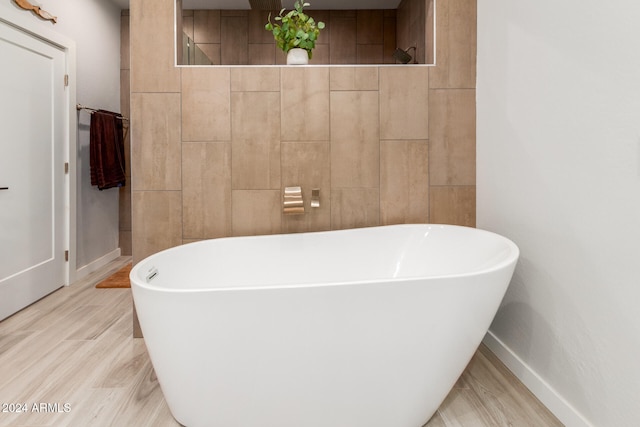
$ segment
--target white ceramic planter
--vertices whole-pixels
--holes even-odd
[[[293,48],[288,51],[287,56],[287,65],[307,65],[309,60],[307,50],[301,48]]]

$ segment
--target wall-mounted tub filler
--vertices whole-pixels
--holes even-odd
[[[155,254],[139,262],[130,273],[133,296],[144,338],[161,388],[173,416],[185,426],[304,427],[415,427],[424,425],[441,404],[475,352],[496,313],[511,278],[519,253],[517,246],[505,237],[479,229],[446,225],[413,224],[336,231],[212,239],[175,247]],[[172,273],[159,275],[149,283],[144,279],[152,266]]]
[[[291,214],[304,214],[304,206],[301,187],[297,186],[293,187],[285,187],[284,191],[283,206],[283,213],[288,215]]]

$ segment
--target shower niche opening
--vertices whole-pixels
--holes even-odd
[[[309,64],[314,65],[379,65],[383,64],[416,65],[435,65],[435,16],[436,0],[307,0],[311,5],[304,10],[316,20],[324,22],[327,26],[321,32]],[[272,18],[279,13],[279,9],[267,10],[277,3],[288,10],[292,9],[294,0],[256,1],[250,0],[176,0],[176,60],[178,65],[216,66],[241,65],[286,65],[286,54],[276,47],[272,34],[264,28],[270,13]]]

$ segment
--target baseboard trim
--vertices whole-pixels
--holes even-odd
[[[483,342],[525,386],[567,427],[594,427],[583,416],[560,395],[542,378],[505,344],[490,331],[484,337]]]
[[[116,259],[121,256],[121,250],[122,249],[118,248],[110,252],[97,259],[86,265],[76,270],[76,280],[79,280],[87,276],[97,270],[103,267],[112,261]]]

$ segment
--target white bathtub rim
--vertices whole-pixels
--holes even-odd
[[[434,281],[445,279],[461,279],[469,277],[477,277],[490,274],[502,268],[493,268],[489,270],[483,270],[478,272],[464,273],[447,275],[394,278],[384,278],[356,281],[340,282],[336,281],[328,282],[318,282],[298,284],[264,285],[233,287],[214,287],[191,289],[164,288],[144,283],[132,282],[132,287],[136,287],[155,292],[183,294],[218,292],[266,291],[289,289],[306,289],[331,287],[362,286],[386,283],[396,285],[400,285],[404,283],[409,284],[425,280]]]
[[[304,284],[260,284],[252,286],[228,286],[197,288],[167,288],[158,286],[138,280],[139,270],[150,264],[154,259],[174,251],[185,250],[185,247],[190,246],[209,244],[210,240],[222,241],[231,239],[246,238],[256,239],[273,238],[274,235],[236,236],[202,240],[173,247],[155,253],[138,262],[132,269],[129,276],[132,289],[139,288],[156,292],[186,294],[216,292],[237,292],[246,291],[290,289],[305,289],[322,287],[345,286],[357,286],[381,283],[391,283],[395,284],[410,283],[426,280],[458,279],[489,274],[507,268],[515,268],[515,264],[519,258],[519,248],[515,243],[506,237],[491,231],[472,227],[446,224],[397,224],[362,228],[396,228],[401,227],[405,228],[418,226],[423,227],[456,228],[474,230],[474,232],[485,233],[499,238],[505,243],[509,250],[508,255],[498,262],[486,268],[477,270],[471,270],[467,272],[437,275],[415,276],[398,278],[394,277],[382,277],[364,280],[359,280],[303,283]],[[315,231],[296,234],[320,234],[348,232],[362,229],[346,229],[342,230]]]

